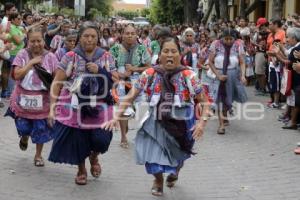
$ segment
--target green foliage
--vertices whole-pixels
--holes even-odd
[[[89,13],[89,10],[93,8],[97,9],[101,15],[102,16],[110,16],[113,9],[112,4],[113,0],[86,0],[86,13]],[[93,18],[93,16],[89,15],[90,18]],[[96,11],[92,11],[92,13],[94,12]]]
[[[75,16],[75,10],[74,9],[66,8],[62,8],[60,11],[60,13],[64,15],[64,16],[71,17]]]
[[[149,8],[145,8],[141,10],[141,16],[144,17],[149,18],[150,16],[150,9]]]
[[[99,10],[95,8],[91,8],[88,13],[89,16],[94,20],[101,18],[102,18],[102,14],[100,10],[99,12]]]
[[[154,0],[151,7],[150,12],[150,18],[151,22],[156,23],[164,23],[171,24],[182,23],[184,20],[184,4],[183,0]]]
[[[131,11],[121,10],[123,11],[118,11],[117,14],[118,16],[123,17],[129,20],[131,20],[135,17],[138,17],[140,13],[138,11],[134,12],[135,11]]]

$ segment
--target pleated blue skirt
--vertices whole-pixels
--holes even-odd
[[[139,130],[135,139],[135,152],[137,164],[144,165],[148,174],[156,174],[161,173],[176,174],[177,168],[181,166],[186,159],[190,158],[191,155],[181,150],[181,149],[178,143],[161,125],[156,119],[155,121],[154,111],[150,108],[150,115],[148,119],[144,122],[142,128]],[[194,114],[193,106],[186,108],[176,109],[177,114],[181,116],[185,116],[188,118],[185,120],[188,130],[192,128],[195,123],[195,118]],[[186,135],[187,139],[193,143],[194,141],[192,137],[192,131],[188,131],[187,130]]]
[[[59,122],[56,122],[53,128],[54,134],[54,138],[52,148],[49,157],[49,161],[56,163],[62,163],[74,165],[78,165],[84,162],[87,157],[93,152],[97,152],[103,154],[108,151],[112,138],[112,132],[101,129],[90,129],[88,130],[75,128],[67,126]]]
[[[5,115],[5,116],[9,116],[13,118],[15,122],[15,124],[19,137],[28,136],[31,138],[32,143],[37,144],[43,144],[48,142],[52,140],[53,138],[53,134],[52,129],[48,126],[47,119],[29,119],[16,116],[14,112],[13,113],[9,107]]]

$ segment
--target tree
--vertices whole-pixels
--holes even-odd
[[[150,9],[149,8],[145,8],[141,10],[141,16],[144,17],[149,18],[150,16]]]
[[[122,11],[118,11],[117,14],[118,16],[123,17],[129,20],[131,20],[135,17],[138,17],[139,16],[139,12],[129,11],[124,10]]]
[[[207,23],[209,17],[213,9],[215,2],[214,0],[209,0],[208,3],[208,10],[207,11],[204,15],[202,22]]]
[[[171,24],[182,23],[184,20],[184,1],[182,0],[153,0],[152,5],[150,9],[150,21],[153,23],[160,23],[160,24],[164,23]]]
[[[220,16],[223,16],[220,18],[226,19],[224,20],[229,20],[229,15],[228,4],[228,0],[223,0],[219,2],[220,10]]]
[[[96,20],[98,18],[102,17],[102,14],[100,10],[99,12],[99,10],[95,8],[91,8],[88,12],[88,14],[91,18],[92,20]]]
[[[184,12],[185,22],[188,23],[196,22],[197,20],[197,15],[198,1],[200,0],[184,0]]]
[[[240,16],[242,17],[246,17],[259,7],[260,3],[264,1],[262,0],[254,0],[246,9],[246,4],[245,0],[240,0],[241,9],[240,12]]]
[[[112,6],[113,0],[86,0],[86,13],[89,13],[89,11],[91,8],[95,8],[96,9],[100,12],[101,12],[103,16],[110,16],[111,13],[113,9]],[[91,18],[93,17],[89,15],[90,19]]]

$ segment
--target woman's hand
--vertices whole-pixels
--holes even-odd
[[[98,65],[94,63],[89,62],[89,63],[86,64],[86,66],[89,71],[90,72],[96,74],[98,73]]]
[[[227,80],[227,75],[219,75],[217,76],[218,80],[223,81],[223,82]]]
[[[296,59],[300,59],[300,52],[296,50],[293,52],[293,54]]]
[[[112,131],[113,129],[114,128],[118,126],[118,120],[113,119],[109,121],[102,124],[101,127],[103,129],[107,131]]]
[[[137,67],[135,67],[130,64],[125,64],[126,71],[136,72],[138,70]]]
[[[247,84],[247,80],[245,76],[242,75],[240,79],[243,84],[246,85]]]
[[[53,127],[55,120],[55,111],[53,110],[52,109],[49,113],[47,121],[49,126],[52,127]]]
[[[200,122],[196,124],[191,130],[192,132],[193,130],[193,132],[192,136],[194,140],[199,140],[202,136],[204,132],[204,123],[206,122],[202,123]]]
[[[29,61],[29,66],[32,67],[37,64],[41,64],[42,62],[42,56],[38,56],[34,58]]]
[[[292,67],[296,72],[300,74],[300,63],[293,63]]]

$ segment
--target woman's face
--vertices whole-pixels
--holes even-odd
[[[224,38],[223,36],[223,41],[225,45],[230,46],[233,44],[234,40],[235,39],[231,36],[225,36]]]
[[[70,29],[71,27],[71,24],[65,24],[61,26],[61,31],[64,36]]]
[[[295,46],[297,44],[297,40],[295,38],[291,37],[287,34],[287,38],[285,39],[287,39],[287,43],[291,46]]]
[[[124,31],[124,32],[122,36],[124,38],[122,38],[125,44],[126,43],[128,45],[132,45],[136,43],[137,39],[137,36],[135,28],[134,28],[130,26],[129,26],[125,28]]]
[[[68,36],[65,41],[66,48],[69,50],[71,50],[75,48],[76,42],[76,36]]]
[[[85,51],[88,52],[92,52],[96,48],[98,40],[98,34],[96,30],[92,28],[87,28],[82,34],[80,38],[80,44]]]
[[[174,41],[170,41],[165,43],[164,44],[161,51],[159,61],[160,59],[160,64],[167,70],[171,70],[175,69],[180,66],[180,53],[177,46]]]
[[[172,30],[172,35],[175,36],[176,36],[178,31],[176,30],[178,29],[174,28]]]
[[[194,41],[194,37],[193,33],[189,32],[187,32],[185,36],[186,37],[186,41],[189,43],[193,43]]]
[[[241,19],[239,24],[241,28],[242,27],[245,27],[246,25],[246,21],[243,19]]]
[[[103,32],[103,37],[105,38],[109,37],[109,34],[107,30],[105,29]]]
[[[12,20],[12,23],[17,26],[20,26],[22,22],[22,19],[20,15],[18,15],[18,17]]]
[[[207,40],[205,35],[203,34],[201,34],[200,38],[200,42],[206,42]]]
[[[39,54],[43,52],[45,43],[43,37],[43,36],[41,32],[33,32],[28,35],[28,48],[35,54]]]

